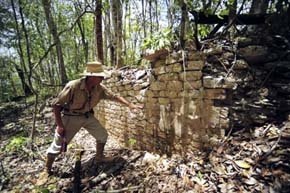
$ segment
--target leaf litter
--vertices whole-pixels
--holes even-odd
[[[16,127],[20,127],[24,135],[28,136],[31,125],[29,121],[30,112],[22,113],[23,118],[14,122],[8,123],[1,128],[0,179],[0,192],[74,192],[75,152],[80,149],[86,150],[81,159],[80,184],[81,192],[186,192],[190,193],[203,192],[219,192],[223,193],[230,192],[283,192],[290,192],[290,165],[289,161],[290,151],[290,122],[285,122],[279,125],[269,124],[249,130],[242,130],[233,133],[225,139],[215,139],[216,145],[202,151],[187,152],[182,155],[174,154],[170,157],[149,152],[129,149],[123,147],[114,139],[110,139],[106,149],[107,154],[119,157],[115,162],[98,165],[94,164],[94,139],[84,131],[80,132],[69,147],[69,151],[65,154],[59,156],[54,165],[54,173],[44,185],[35,185],[44,166],[44,156],[54,132],[46,129],[49,121],[40,118],[37,123],[39,128],[38,136],[34,144],[34,152],[27,149],[24,143],[22,150],[16,149],[8,152],[4,149],[9,144],[9,140]]]

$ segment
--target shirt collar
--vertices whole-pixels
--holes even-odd
[[[86,78],[84,77],[83,78],[82,77],[80,81],[81,81],[80,89],[82,90],[86,90]]]
[[[82,90],[86,90],[86,77],[84,77],[80,79],[81,83],[80,88]],[[93,90],[97,88],[99,86],[95,86],[94,85]]]

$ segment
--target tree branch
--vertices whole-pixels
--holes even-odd
[[[93,11],[89,11],[87,10],[88,4],[85,8],[85,9],[76,19],[71,26],[66,29],[64,29],[64,30],[59,32],[58,35],[59,36],[60,36],[64,33],[73,29],[77,23],[81,18],[84,14],[88,13],[92,13],[95,14],[95,12]]]
[[[32,68],[33,71],[40,63],[41,65],[41,63],[46,57],[51,50],[56,44],[57,43],[52,43],[54,44],[51,44],[47,50],[46,50],[44,54],[39,60]]]
[[[206,15],[206,14],[202,12],[198,12],[194,11],[190,10],[192,11],[188,11],[196,18],[198,24],[224,24],[228,23],[228,20],[229,16],[227,15],[222,16],[222,18],[217,15]],[[236,20],[237,18],[236,24],[239,25],[246,25],[261,24],[265,23],[266,18],[270,16],[270,14],[238,14]]]

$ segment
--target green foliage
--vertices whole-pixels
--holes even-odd
[[[20,81],[17,75],[14,71],[12,63],[13,63],[13,61],[7,57],[3,56],[0,56],[0,98],[0,102],[3,102],[10,101],[13,97],[21,95],[22,91],[21,93],[22,87]]]
[[[171,43],[173,40],[173,36],[170,28],[166,28],[162,31],[158,32],[155,34],[145,39],[143,44],[141,47],[142,49],[146,49],[157,50],[164,48],[170,49],[171,47]]]
[[[128,141],[128,143],[131,147],[135,145],[137,142],[137,140],[133,138],[130,138]]]
[[[56,181],[57,179],[54,177],[50,177],[49,181],[49,185],[41,186],[35,186],[34,188],[34,192],[37,193],[49,193],[54,192],[56,191],[58,187],[57,188]]]
[[[219,11],[217,15],[220,19],[223,19],[223,16],[228,15],[229,15],[229,9],[224,9],[220,11]]]
[[[211,26],[205,25],[200,25],[198,29],[198,33],[199,37],[204,38],[209,34],[211,28],[209,27]]]
[[[197,176],[200,180],[201,179],[203,178],[203,174],[200,172],[202,171],[198,171]]]
[[[50,190],[46,188],[38,187],[35,189],[36,193],[50,193]]]
[[[10,152],[21,151],[23,147],[24,146],[28,143],[29,139],[27,137],[19,136],[17,137],[13,137],[10,141],[5,147],[4,151],[6,152]]]

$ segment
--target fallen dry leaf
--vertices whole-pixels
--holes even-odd
[[[238,165],[240,168],[247,169],[251,168],[251,165],[250,165],[246,162],[242,160],[237,160],[235,161],[234,161],[236,165]]]

